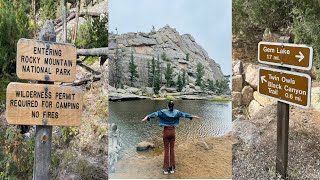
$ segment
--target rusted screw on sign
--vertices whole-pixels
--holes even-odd
[[[48,136],[47,135],[43,135],[42,138],[42,143],[46,143],[48,139]]]
[[[47,75],[44,75],[44,77],[45,81],[49,81],[50,77],[49,79],[49,75],[45,74]]]

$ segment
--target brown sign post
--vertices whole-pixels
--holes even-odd
[[[312,48],[305,45],[301,45],[285,43],[264,42],[260,42],[258,45],[258,62],[265,64],[285,67],[298,69],[305,70],[310,70],[312,66],[313,49]]]
[[[293,105],[304,108],[309,108],[310,104],[311,77],[309,75],[295,72],[262,67],[259,67],[259,81],[258,92],[263,95],[285,103]]]
[[[34,157],[33,180],[50,180],[51,147],[52,139],[52,125],[73,126],[79,126],[82,109],[82,94],[81,90],[73,87],[54,85],[54,81],[63,82],[71,82],[75,80],[76,74],[76,49],[74,45],[62,43],[56,43],[56,33],[54,29],[54,25],[52,21],[47,20],[42,29],[40,35],[40,41],[27,39],[20,39],[17,45],[17,65],[16,69],[17,75],[20,79],[37,80],[39,84],[35,84],[17,83],[13,82],[8,85],[6,97],[6,119],[9,124],[36,125]]]
[[[312,66],[313,51],[312,47],[310,47],[303,45],[284,43],[264,42],[260,42],[258,45],[258,62],[265,64],[279,66],[279,69],[268,68],[264,67],[259,67],[259,77],[258,92],[263,95],[273,99],[277,100],[277,143],[276,166],[276,172],[280,174],[282,178],[287,179],[288,153],[289,120],[289,104],[304,108],[308,108],[310,104],[311,79],[309,75],[290,71],[290,68],[305,70],[310,70]],[[288,42],[290,38],[284,37],[280,37]]]

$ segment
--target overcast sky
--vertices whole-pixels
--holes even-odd
[[[109,31],[117,32],[115,30],[116,26],[119,34],[130,32],[150,32],[153,24],[157,30],[167,24],[176,29],[181,34],[190,34],[195,38],[196,42],[202,46],[208,53],[210,58],[215,60],[219,64],[221,65],[222,70],[225,75],[232,75],[232,15],[232,0],[109,0]]]

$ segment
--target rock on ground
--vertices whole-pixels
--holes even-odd
[[[143,151],[151,149],[155,147],[154,143],[149,142],[145,141],[138,143],[136,147],[136,150],[139,151]]]
[[[253,88],[250,87],[252,86],[245,86],[242,90],[241,92],[242,96],[242,104],[244,105],[248,105],[251,101],[253,98]]]
[[[233,76],[232,79],[232,91],[237,92],[241,92],[243,85],[243,79],[242,75],[235,75],[237,76]]]
[[[254,99],[262,106],[265,107],[269,105],[273,105],[272,104],[276,103],[276,101],[269,98],[265,97],[261,95],[260,95],[256,90],[253,94]]]
[[[242,102],[242,96],[240,92],[232,92],[232,101],[233,105],[237,106],[241,106]]]
[[[242,75],[243,73],[243,66],[242,61],[237,61],[233,67],[233,73],[234,77],[236,75]]]
[[[252,100],[249,105],[248,108],[249,115],[252,117],[253,116],[261,109],[264,107],[260,105],[256,100]]]
[[[247,66],[245,70],[245,81],[255,90],[257,90],[258,80],[258,65],[251,64],[247,65]]]

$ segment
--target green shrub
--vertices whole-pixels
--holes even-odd
[[[231,98],[223,97],[216,97],[212,99],[212,101],[219,102],[225,102],[232,101],[232,99]]]
[[[172,96],[167,95],[166,98],[168,100],[174,100],[176,99]]]
[[[87,56],[84,60],[84,64],[91,65],[92,65],[99,60],[99,57]]]
[[[7,128],[5,135],[6,139],[2,139],[2,148],[3,148],[0,152],[0,179],[32,179],[33,166],[34,154],[35,138],[33,137],[25,139],[22,136],[19,129],[18,130],[15,126],[11,126]]]
[[[62,136],[63,140],[65,143],[69,143],[72,139],[74,137],[79,133],[78,128],[74,127],[63,127],[61,128],[62,132]]]

